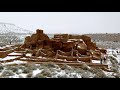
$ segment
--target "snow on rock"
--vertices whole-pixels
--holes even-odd
[[[24,58],[20,58],[26,60],[28,58],[22,57]]]
[[[27,53],[26,56],[32,56],[32,54],[31,53]]]
[[[8,60],[18,58],[20,56],[8,56],[4,58],[0,58],[0,61]]]
[[[92,63],[100,63],[100,60],[92,60]]]
[[[15,64],[17,64],[28,63],[24,61],[15,60],[17,61],[10,62],[2,63],[2,65]]]
[[[17,53],[13,52],[9,54],[7,55],[22,55],[22,53]]]

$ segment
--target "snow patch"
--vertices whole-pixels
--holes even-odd
[[[22,57],[24,58],[20,58],[26,60],[28,58]]]
[[[92,60],[92,63],[100,63],[100,60]]]
[[[0,58],[1,61],[13,59],[20,57],[18,56],[8,56],[4,58]]]
[[[27,53],[26,56],[32,56],[32,54],[31,53]]]
[[[23,74],[19,74],[19,76],[23,76],[21,77],[26,78],[27,74],[21,73]]]
[[[9,54],[7,55],[23,55],[21,53],[17,53],[14,52]]]
[[[10,62],[2,63],[4,65],[13,64],[17,64],[28,63],[24,61],[15,60],[17,61]]]
[[[32,74],[33,72],[33,77],[37,75],[37,74],[42,72],[43,71],[38,69],[38,67],[36,70],[33,70]]]

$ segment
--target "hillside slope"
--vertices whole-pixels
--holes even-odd
[[[0,34],[13,33],[18,33],[23,34],[32,33],[32,31],[27,30],[15,25],[16,24],[6,23],[0,22]]]

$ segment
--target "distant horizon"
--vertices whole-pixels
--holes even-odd
[[[110,34],[120,34],[120,32],[118,33],[111,33],[113,32],[106,33],[108,32],[104,33],[100,32],[94,33],[95,32],[87,33],[59,33],[55,32],[57,33],[45,33],[48,34],[107,34],[105,33]],[[0,21],[0,25],[1,23],[8,24],[15,25],[26,30],[27,30],[29,29],[27,29],[22,27],[21,27],[13,23],[1,22]],[[36,30],[33,31],[33,30],[30,30],[28,31],[32,31],[34,33],[35,33],[37,29],[40,29],[38,28],[36,28]],[[42,30],[43,30],[43,29],[42,28]],[[45,31],[45,30],[44,29],[44,31]]]
[[[120,32],[118,33],[114,33],[110,32],[108,33],[106,32],[107,33],[102,32],[104,33],[100,32],[96,32],[98,33],[93,32],[89,33],[66,33],[68,32],[64,33],[59,33],[55,32],[57,33],[45,33],[47,34],[74,34],[78,35],[83,34],[120,34]],[[27,30],[29,29],[24,28],[19,26],[14,23],[1,22],[0,23],[1,25],[2,23],[5,24],[9,24],[17,26],[26,30]],[[38,28],[36,28],[36,30],[33,31],[33,30],[28,30],[30,31],[32,31],[34,33],[35,33],[37,29],[40,29]],[[45,30],[43,31],[45,32]],[[42,28],[42,30],[43,30],[43,29]]]
[[[11,23],[16,25],[27,30],[29,30],[35,32],[37,28],[38,29],[43,29],[45,33],[64,33],[77,34],[81,34],[98,33],[119,33],[120,31],[120,24],[119,26],[120,20],[120,12],[0,12],[0,22],[7,23]]]

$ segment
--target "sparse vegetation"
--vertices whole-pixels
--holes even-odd
[[[10,70],[6,70],[2,72],[4,73],[1,74],[1,77],[12,76],[15,74]]]
[[[0,65],[0,70],[1,72],[4,68],[4,66],[2,65]]]
[[[31,78],[33,74],[32,72],[31,72],[27,74],[27,78]]]
[[[41,73],[42,75],[48,77],[52,77],[52,75],[51,71],[47,70],[49,69],[44,69]]]
[[[47,78],[47,77],[40,73],[39,73],[33,78]]]

